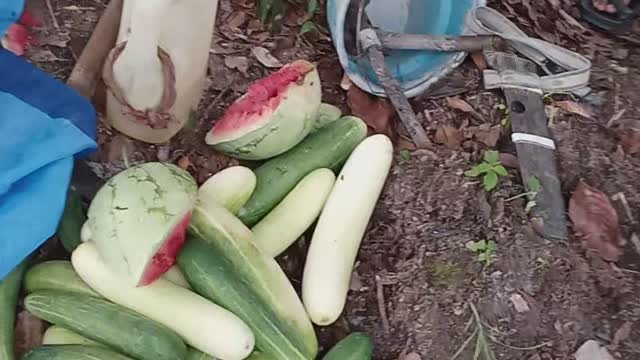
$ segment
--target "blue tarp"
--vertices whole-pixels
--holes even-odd
[[[64,209],[68,189],[75,159],[95,151],[96,115],[95,110],[89,102],[63,83],[53,78],[25,60],[5,50],[0,48],[0,138],[0,280],[4,278],[11,270],[55,233]],[[0,34],[4,34],[8,26],[21,15],[23,0],[2,0],[0,4]]]

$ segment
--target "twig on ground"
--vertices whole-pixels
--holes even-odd
[[[450,359],[451,360],[455,360],[460,356],[470,343],[477,334],[478,332],[478,327],[476,327],[472,333],[464,342]],[[472,319],[473,321],[473,316]]]
[[[376,285],[377,301],[380,314],[383,328],[386,334],[390,332],[390,326],[386,311],[386,305],[384,297],[384,292],[382,279],[377,274],[375,277]]]
[[[225,96],[230,90],[230,88],[226,88],[222,90],[221,90],[219,94],[215,97],[207,107],[204,112],[203,116],[207,117],[209,116],[214,106],[215,106],[219,103],[223,96]]]
[[[629,220],[632,224],[635,224],[635,220],[631,209],[626,198],[625,194],[621,192],[618,193],[612,196],[612,200],[617,201],[619,201],[622,205]]]
[[[51,2],[51,0],[46,0],[46,5],[48,9],[49,13],[51,17],[53,26],[58,30],[60,29],[60,27],[56,17],[54,13],[53,8]]]
[[[529,351],[538,349],[547,346],[551,345],[553,342],[551,341],[547,341],[537,345],[529,347],[517,347],[508,345],[501,342],[495,339],[492,339],[492,342],[510,349],[521,351]]]

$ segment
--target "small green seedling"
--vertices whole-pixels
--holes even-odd
[[[489,266],[493,262],[497,249],[497,244],[492,240],[487,241],[485,240],[478,241],[471,241],[466,244],[467,249],[471,250],[477,257],[478,261],[485,263],[485,266]]]
[[[490,191],[496,188],[500,176],[508,176],[508,172],[504,166],[500,162],[499,152],[492,150],[484,152],[484,161],[465,173],[465,175],[472,177],[478,177],[483,176],[483,184],[486,191]]]
[[[541,190],[541,184],[539,180],[535,177],[529,177],[527,180],[527,187],[528,191],[524,193],[517,195],[506,200],[508,202],[519,198],[526,197],[527,201],[525,208],[526,213],[530,213],[532,209],[536,207],[537,203],[536,198]]]
[[[498,104],[493,107],[499,110],[503,113],[503,115],[500,122],[500,126],[508,130],[511,126],[510,109],[504,104]]]
[[[411,154],[408,150],[404,149],[398,152],[398,156],[400,163],[402,163],[407,162],[411,160]]]

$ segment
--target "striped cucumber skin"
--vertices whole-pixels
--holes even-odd
[[[247,279],[238,274],[237,267],[227,257],[221,248],[197,237],[190,237],[178,256],[178,264],[197,293],[231,311],[247,323],[255,335],[256,347],[261,352],[273,359],[292,360],[303,360],[314,359],[317,351],[317,343],[315,337],[311,341],[311,348],[306,337],[302,334],[287,320],[275,313],[274,309],[258,293],[261,289],[254,289],[252,279]]]
[[[26,293],[31,293],[43,290],[61,290],[98,297],[101,297],[80,278],[75,271],[70,261],[47,261],[36,265],[30,268],[26,273],[24,282]]]
[[[368,360],[372,359],[374,347],[373,341],[371,339],[366,333],[355,332],[348,336],[336,344],[323,358],[323,360]]]
[[[28,295],[24,301],[26,309],[36,316],[55,325],[64,327],[85,337],[108,346],[119,352],[140,360],[181,360],[185,358],[187,352],[185,343],[177,335],[167,328],[126,308],[96,297],[63,291],[49,290],[43,290]]]
[[[186,359],[187,360],[215,360],[217,359],[213,357],[198,350],[194,348],[188,348],[188,353]]]
[[[340,168],[357,145],[367,136],[367,126],[361,119],[350,116],[346,116],[329,124],[308,137],[289,151],[264,163],[254,171],[257,178],[256,188],[249,200],[241,209],[238,216],[243,223],[251,227],[255,225],[275,207],[296,185],[303,178],[311,172],[320,168],[327,168],[336,171]]]
[[[0,282],[0,360],[15,360],[14,345],[14,329],[16,309],[18,298],[23,276],[27,265],[24,260],[2,280]]]
[[[134,359],[102,347],[82,345],[43,345],[32,350],[23,357],[22,360],[134,360]]]

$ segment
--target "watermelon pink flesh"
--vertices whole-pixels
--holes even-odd
[[[297,61],[284,67],[270,76],[257,81],[250,86],[246,95],[232,104],[227,110],[222,118],[218,120],[210,132],[219,134],[226,133],[232,133],[253,123],[264,115],[272,113],[280,103],[287,89],[301,80],[308,73],[312,71],[314,67],[311,63],[304,61]]]
[[[183,219],[173,230],[156,253],[152,259],[144,274],[139,286],[145,286],[151,284],[167,272],[176,262],[176,257],[186,240],[186,232],[192,215],[190,211]]]

